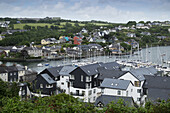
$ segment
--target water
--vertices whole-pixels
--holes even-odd
[[[102,56],[87,58],[81,60],[90,60],[90,61],[94,60],[100,62],[111,62],[117,60],[124,60],[128,61],[133,60],[137,60],[153,62],[153,63],[161,65],[163,61],[167,61],[169,60],[170,62],[170,46],[164,46],[160,47],[153,47],[142,49],[139,53],[139,55],[126,55],[122,56],[122,58],[117,57],[119,56]],[[46,68],[51,67],[62,65],[71,64],[73,63],[71,61],[74,59],[65,59],[64,61],[62,60],[50,61],[34,62],[17,62],[19,63],[13,62],[4,62],[7,66],[10,65],[14,64],[12,63],[19,64],[24,66],[28,66],[28,68],[30,68],[38,72],[40,72]],[[37,63],[38,64],[41,63],[43,64],[43,67],[37,67]],[[50,64],[49,66],[45,66],[45,63],[49,63]],[[136,53],[138,53],[137,51]]]

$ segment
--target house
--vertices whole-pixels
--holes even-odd
[[[121,96],[117,96],[107,95],[102,95],[100,96],[96,99],[96,100],[94,105],[98,107],[106,107],[109,103],[114,102],[116,104],[121,98],[123,100],[124,104],[124,105],[129,106],[134,106],[134,102],[132,97],[128,97],[124,96],[126,97]]]
[[[77,57],[81,55],[82,55],[82,51],[81,50],[77,50],[69,48],[67,48],[66,52],[68,56],[73,57]]]
[[[133,47],[131,48],[138,48],[139,47],[139,43],[133,39],[131,39],[127,42]]]
[[[81,99],[85,102],[95,102],[96,98],[98,94],[96,93],[100,92],[100,89],[96,87],[97,83],[96,76],[97,78],[98,74],[97,68],[102,66],[102,64],[98,63],[94,64],[91,64],[83,66],[78,67],[71,72],[70,73],[70,80],[69,78],[70,84],[70,91],[72,92],[70,92],[73,96],[77,98],[77,97]]]
[[[127,33],[127,37],[136,37],[136,34],[134,33]]]
[[[114,78],[105,78],[100,86],[102,95],[106,95],[119,96],[126,97],[124,96],[129,97],[133,97],[134,93],[133,92],[133,85],[130,80],[112,79]]]
[[[46,38],[48,39],[43,39],[41,40],[41,44],[44,45],[57,43],[59,42],[54,38]]]
[[[60,71],[59,73],[60,77],[60,81],[57,81],[57,87],[58,87],[63,90],[66,94],[70,94],[71,90],[70,92],[70,84],[69,80],[70,74],[68,74],[77,68],[73,66],[64,66]]]
[[[81,31],[81,33],[88,33],[88,32],[84,27]]]
[[[95,37],[91,37],[89,40],[89,42],[96,42],[97,39]]]
[[[27,82],[32,83],[32,81],[36,78],[38,73],[34,70],[29,69],[25,71],[25,75],[21,77],[23,78],[19,80],[23,81]]]
[[[112,43],[112,44],[108,46],[109,50],[113,53],[112,54],[122,53],[123,50],[124,52],[124,48],[119,44],[121,43]]]
[[[101,43],[99,42],[106,43],[106,40],[104,39],[97,39],[96,42]]]
[[[79,45],[81,44],[82,40],[82,38],[77,36],[74,36],[73,41],[74,39],[74,44]]]
[[[170,28],[168,30],[170,33]]]
[[[27,32],[29,30],[23,30],[25,29],[21,30],[7,30],[7,34],[12,34],[18,32]]]
[[[88,44],[89,47],[91,51],[103,51],[103,47],[101,45],[97,44]]]
[[[64,67],[62,66],[56,66],[58,67],[54,67],[48,68],[42,71],[40,74],[48,74],[52,79],[56,81],[60,80],[60,76],[59,78],[60,75],[59,74],[60,70]]]
[[[33,80],[33,93],[37,93],[43,95],[41,96],[46,96],[54,94],[57,94],[57,89],[56,91],[57,87],[56,81],[55,81],[47,74],[40,74],[38,75],[37,76],[35,80]]]
[[[167,38],[167,36],[157,36],[157,38],[162,40]]]
[[[53,52],[49,50],[43,49],[42,51],[43,57],[49,59],[58,57],[57,56],[57,52]]]
[[[31,93],[28,87],[28,84],[26,83],[20,83],[18,84],[19,90],[19,95],[21,99],[21,100],[26,99],[31,96]]]
[[[42,49],[40,48],[35,47],[31,46],[33,47],[26,47],[22,49],[24,50],[21,50],[27,52],[30,57],[41,57],[43,53],[42,54]]]
[[[139,34],[149,36],[152,34],[149,32],[142,32]]]
[[[145,75],[144,74],[145,80],[143,87],[143,94],[144,96],[143,101],[153,101],[151,102],[156,103],[158,99],[159,100],[168,100],[170,97],[170,77],[155,76],[151,76]]]
[[[19,80],[19,75],[18,70],[16,66],[2,66],[1,64],[0,69],[0,79],[4,80],[2,81],[11,82],[18,82]]]

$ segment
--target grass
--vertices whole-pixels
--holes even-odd
[[[22,28],[26,25],[30,26],[34,26],[36,29],[38,25],[39,26],[43,27],[48,26],[49,29],[51,25],[56,26],[60,27],[58,28],[63,28],[63,26],[67,23],[65,22],[61,22],[60,25],[56,25],[47,23],[28,23],[18,24],[14,24],[14,29],[24,29]],[[110,24],[98,23],[92,23],[98,26],[105,26]],[[85,26],[85,24],[79,23],[78,22],[79,26]],[[68,23],[72,24],[73,27],[75,23],[71,22]]]
[[[57,25],[45,23],[25,23],[23,24],[14,24],[14,29],[24,29],[22,28],[26,25],[31,26],[35,26],[33,27],[37,28],[37,26],[45,27],[47,25],[49,29],[51,25],[55,26],[59,26]],[[61,28],[64,27],[60,25],[59,27]]]

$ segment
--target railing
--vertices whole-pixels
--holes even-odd
[[[71,92],[70,94],[74,96],[84,96],[84,94],[79,94]]]

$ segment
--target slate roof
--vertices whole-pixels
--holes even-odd
[[[14,71],[16,72],[17,71],[18,71],[17,67],[13,66],[0,66],[0,73],[15,72]]]
[[[102,83],[100,87],[103,88],[108,88],[115,89],[119,89],[126,90],[128,87],[130,83],[130,81],[128,80],[112,79],[110,78],[105,78]]]
[[[170,77],[155,76],[150,76],[144,75],[144,76],[146,80],[144,84],[144,88],[156,88],[165,89],[169,89],[170,91]]]
[[[155,76],[155,75],[157,72],[156,68],[155,70],[154,67],[150,67],[148,68],[141,68],[135,69],[130,71],[130,73],[134,75],[137,79],[141,81],[145,80],[144,74],[145,75]]]
[[[67,76],[71,75],[69,73],[76,69],[76,67],[72,66],[65,66],[60,70],[59,75]]]
[[[86,73],[86,74],[90,76],[93,75],[98,74],[98,70],[97,69],[98,67],[102,67],[102,64],[104,63],[94,63],[96,64],[92,64],[79,67]]]
[[[123,99],[124,101],[124,105],[131,106],[133,106],[133,98],[132,97],[128,97],[116,96],[106,95],[102,95],[98,97],[95,102],[95,106],[99,105],[98,104],[98,103],[102,103],[104,106],[104,107],[108,106],[106,105],[113,101],[116,102],[118,102],[119,99]]]
[[[103,80],[105,79],[103,78],[116,78],[116,79],[125,74],[126,73],[128,72],[126,71],[115,70],[111,69],[113,70],[107,69],[103,68],[105,67],[100,67],[99,69],[98,67],[99,74],[98,79]]]
[[[104,69],[114,69],[119,70],[120,68],[120,64],[119,64],[115,62],[109,62],[107,63],[103,63],[102,66],[106,68]]]
[[[47,74],[41,74],[42,77],[50,84],[56,83],[56,81],[55,81]]]
[[[146,80],[143,87],[148,89],[148,91],[147,98],[152,100],[153,101],[158,100],[156,99],[166,100],[170,98],[170,77],[154,76],[146,76],[148,75],[144,76]]]
[[[47,68],[47,71],[55,77],[58,77],[59,75],[60,70],[64,67],[62,66],[57,67]]]

